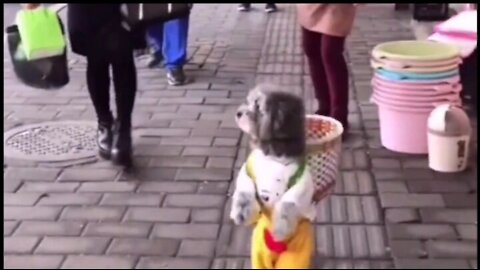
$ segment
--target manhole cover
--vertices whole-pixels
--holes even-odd
[[[49,162],[65,161],[70,160],[87,158],[96,155],[97,147],[95,139],[96,129],[96,124],[91,122],[71,121],[64,121],[60,122],[46,122],[38,124],[21,126],[8,131],[4,135],[4,157],[34,161]]]

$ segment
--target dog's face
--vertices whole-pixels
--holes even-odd
[[[241,130],[249,135],[267,155],[272,154],[280,156],[297,156],[303,154],[305,146],[305,132],[304,128],[305,118],[305,112],[302,100],[298,97],[282,90],[278,87],[271,85],[259,85],[251,91],[247,97],[246,102],[237,109],[236,120],[237,124]]]

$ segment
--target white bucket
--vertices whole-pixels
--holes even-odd
[[[466,169],[468,161],[469,151],[470,136],[466,135],[453,137],[449,137],[444,135],[436,134],[432,132],[428,132],[429,167],[433,170],[440,172],[450,173],[462,171]]]

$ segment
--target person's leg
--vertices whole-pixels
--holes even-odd
[[[148,67],[151,68],[158,66],[162,61],[164,57],[163,56],[163,44],[164,28],[164,24],[163,22],[150,26],[147,30],[147,40],[150,47],[153,51],[152,56],[152,60],[149,62]]]
[[[110,47],[109,57],[112,67],[113,78],[116,98],[117,116],[117,120],[115,124],[112,151],[112,158],[115,163],[126,166],[130,166],[132,162],[132,140],[131,136],[132,116],[137,88],[137,83],[136,72],[133,55],[133,49],[130,42],[128,33],[122,29],[118,29],[118,33],[115,33],[118,46]]]
[[[344,126],[345,130],[348,130],[348,112],[349,90],[349,81],[347,65],[343,55],[344,51],[345,37],[338,37],[322,34],[322,44],[321,49],[323,65],[325,69],[331,102],[331,116],[342,123]]]
[[[322,34],[315,32],[302,28],[303,49],[306,56],[309,64],[310,74],[313,84],[315,96],[318,102],[318,110],[316,113],[321,115],[328,116],[330,115],[330,98],[328,84],[326,77],[325,70],[323,66],[321,51]]]
[[[274,3],[267,3],[265,7],[265,12],[269,13],[276,12],[278,10],[276,4]]]
[[[99,154],[104,158],[110,158],[110,155],[112,143],[112,134],[111,129],[113,122],[113,118],[109,104],[109,90],[110,86],[109,67],[109,63],[107,59],[96,53],[93,53],[87,57],[87,69],[86,73],[87,81],[87,86],[97,117],[98,122],[97,139],[97,144],[99,148]]]
[[[183,18],[172,20],[165,23],[164,28],[163,49],[163,53],[165,60],[165,65],[167,69],[167,78],[170,85],[182,85],[185,81],[185,76],[183,72],[183,66],[185,65],[187,57],[188,36],[189,18],[188,16]]]
[[[240,11],[246,12],[250,10],[251,4],[249,3],[242,3],[241,5],[240,3],[237,9]]]

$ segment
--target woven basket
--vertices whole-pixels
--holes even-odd
[[[317,203],[331,192],[335,185],[338,173],[339,164],[340,164],[342,146],[341,145],[341,136],[343,132],[343,127],[341,123],[334,119],[329,117],[314,115],[307,115],[306,121],[307,137],[307,162],[310,168],[315,184],[315,194],[313,199],[315,203]]]

